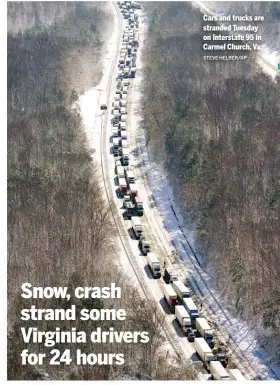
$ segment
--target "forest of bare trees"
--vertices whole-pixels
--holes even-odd
[[[274,81],[258,68],[252,56],[246,61],[222,62],[203,62],[202,39],[202,14],[186,2],[151,2],[145,6],[149,21],[144,53],[144,79],[142,100],[143,124],[148,142],[156,159],[164,163],[184,211],[186,221],[196,223],[196,236],[197,246],[203,258],[205,266],[215,272],[214,278],[219,292],[255,330],[260,342],[270,353],[269,360],[280,362],[280,300],[279,277],[280,223],[279,219],[280,199],[280,167],[279,130],[280,124],[279,79]]]
[[[8,8],[8,260],[8,380],[36,380],[41,379],[64,380],[145,379],[194,379],[196,374],[192,366],[176,357],[167,359],[164,348],[166,342],[163,331],[167,327],[165,320],[156,303],[144,299],[116,266],[115,235],[108,203],[104,200],[99,188],[96,166],[88,149],[79,110],[73,106],[78,97],[79,90],[72,85],[80,79],[84,88],[85,81],[77,70],[75,80],[73,68],[64,65],[68,57],[75,58],[85,47],[95,58],[96,65],[100,67],[104,40],[108,34],[108,20],[112,17],[99,3],[69,2],[27,2],[23,3],[9,3]],[[44,352],[49,356],[50,349],[41,344],[23,343],[20,327],[35,327],[39,330],[53,331],[57,327],[67,330],[74,326],[87,332],[99,326],[106,330],[113,326],[116,330],[127,331],[141,330],[149,332],[150,341],[145,344],[82,344],[83,352],[105,353],[124,353],[126,363],[122,366],[96,365],[22,366],[20,354],[23,348],[35,353]],[[80,286],[107,286],[114,281],[122,290],[122,298],[117,300],[72,300],[68,302],[58,299],[22,300],[21,295],[21,284],[28,281],[34,286],[67,286],[71,289]],[[85,322],[79,321],[21,321],[20,310],[34,304],[39,309],[69,308],[73,302],[79,308],[124,308],[127,312],[126,322],[97,321]],[[69,348],[74,351],[82,346],[56,343],[55,348],[62,350]],[[98,70],[95,82],[87,87],[98,84],[102,72]]]

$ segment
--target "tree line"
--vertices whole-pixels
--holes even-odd
[[[191,364],[174,357],[166,358],[160,347],[166,343],[162,330],[167,327],[165,320],[156,303],[144,299],[118,268],[115,232],[108,203],[104,199],[99,184],[97,169],[87,145],[79,109],[73,107],[79,95],[68,80],[63,63],[69,52],[73,53],[73,48],[91,47],[97,62],[101,64],[107,22],[112,16],[97,5],[93,7],[84,2],[54,3],[8,3],[9,30],[8,35],[8,254],[8,379],[13,380],[45,380],[164,379],[194,379],[196,374]],[[82,350],[89,353],[123,352],[126,359],[124,366],[76,366],[73,362],[69,367],[64,365],[22,366],[20,354],[23,348],[35,353],[49,353],[54,348],[62,351],[68,348],[73,351],[81,346],[77,344],[60,344],[47,348],[42,344],[23,344],[20,328],[36,327],[40,330],[54,331],[56,327],[66,330],[75,327],[79,330],[90,331],[100,325],[107,331],[112,325],[117,330],[144,330],[149,332],[150,340],[148,344],[83,344]],[[77,286],[108,286],[113,281],[122,288],[122,300],[73,300],[69,302],[57,299],[23,300],[21,296],[21,284],[28,281],[34,286],[67,286],[71,289]],[[103,321],[82,322],[78,321],[21,321],[20,311],[33,305],[41,309],[69,308],[73,303],[79,308],[125,308],[128,315],[126,323]],[[28,16],[28,28],[15,28],[22,14]]]

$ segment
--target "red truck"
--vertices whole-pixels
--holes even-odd
[[[175,306],[178,304],[178,300],[176,292],[170,284],[165,284],[164,287],[164,296],[169,307],[172,313],[173,312],[174,314],[175,310]]]
[[[119,186],[120,196],[122,197],[127,193],[128,189],[127,183],[125,179],[126,178],[119,178]]]

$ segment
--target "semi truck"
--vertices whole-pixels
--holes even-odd
[[[196,318],[195,322],[197,331],[201,337],[205,339],[209,346],[212,348],[214,347],[213,334],[213,332],[210,326],[205,318]]]
[[[130,185],[130,191],[132,202],[138,195],[138,191],[139,189],[138,184],[134,183],[135,184]]]
[[[160,268],[160,264],[157,257],[154,253],[148,253],[146,259],[147,257],[147,262],[151,270],[154,277],[155,278],[159,278],[161,275]]]
[[[127,182],[129,185],[135,183],[135,181],[134,172],[131,170],[125,170],[125,175]]]
[[[164,296],[167,303],[172,313],[173,312],[174,314],[175,310],[175,306],[176,306],[178,302],[177,297],[177,295],[175,291],[172,286],[173,285],[167,284],[165,284],[164,287]]]
[[[120,165],[121,166],[117,166],[117,172],[118,178],[125,178],[125,176],[124,167]]]
[[[127,148],[123,148],[122,151],[122,163],[124,166],[129,165],[129,149]],[[122,137],[123,139],[123,136]]]
[[[219,361],[211,361],[209,364],[209,369],[213,379],[216,380],[229,380],[230,378],[228,373],[226,370]]]
[[[182,301],[183,306],[185,307],[190,317],[192,322],[192,326],[195,327],[195,319],[199,317],[198,310],[196,306],[191,298],[183,298]]]
[[[136,239],[140,239],[141,236],[143,231],[142,226],[142,224],[139,218],[140,217],[133,217],[131,218],[132,224],[132,228],[135,235]]]
[[[137,215],[142,216],[144,212],[144,208],[143,201],[139,196],[135,196],[137,197],[132,197],[132,202],[133,202],[135,206],[135,210],[137,214]],[[131,188],[131,185],[128,187]]]
[[[229,374],[229,379],[232,380],[242,381],[246,381],[246,379],[240,371],[239,369],[230,369],[228,370]]]
[[[149,240],[148,240],[142,235],[140,238],[138,245],[140,249],[143,254],[143,255],[147,255],[148,251],[149,253],[151,249],[150,247],[150,243]]]
[[[166,283],[172,283],[174,281],[178,281],[177,275],[175,270],[170,264],[169,266],[165,268],[164,274],[163,278]]]
[[[122,197],[127,193],[128,189],[127,184],[125,178],[119,178],[119,186],[120,196]]]
[[[117,137],[113,137],[113,152],[114,156],[118,156],[119,150],[119,139]]]
[[[204,339],[205,338],[199,337],[201,338],[195,338],[194,341],[194,347],[196,351],[196,352],[204,363],[207,369],[209,369],[209,363],[213,361],[214,360],[214,356],[211,349],[207,343]]]
[[[171,283],[175,291],[178,296],[180,302],[182,303],[183,298],[189,298],[190,296],[190,292],[188,288],[180,281],[175,281]]]
[[[116,127],[112,127],[112,132],[113,138],[119,137],[118,136],[118,128]]]
[[[175,315],[177,320],[182,328],[184,333],[187,334],[191,331],[191,321],[189,316],[186,310],[183,305],[176,305],[175,308]]]

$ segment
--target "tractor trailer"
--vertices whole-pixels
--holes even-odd
[[[199,317],[198,310],[196,306],[191,298],[183,298],[182,303],[183,305],[186,309],[190,317],[192,322],[192,326],[195,327],[195,319]]]
[[[228,370],[229,374],[229,379],[231,380],[246,381],[246,379],[240,371],[239,369],[230,369]]]
[[[211,361],[209,364],[209,369],[213,379],[216,380],[230,380],[229,374],[219,361]]]
[[[134,232],[136,239],[140,239],[141,236],[143,231],[142,226],[142,224],[139,218],[140,217],[133,217],[131,218],[132,222],[132,228]]]
[[[190,296],[190,292],[188,288],[180,281],[175,281],[171,283],[176,293],[177,294],[180,301],[181,303],[183,299],[184,298],[189,298]]]
[[[174,314],[175,310],[175,306],[176,306],[178,302],[177,297],[177,295],[175,291],[171,285],[170,284],[166,284],[165,286],[164,284],[164,296],[169,307],[172,313],[173,312]]]
[[[183,305],[176,305],[175,308],[175,316],[183,330],[184,333],[188,334],[191,330],[191,321],[189,316],[186,310]]]
[[[213,332],[206,319],[204,318],[196,318],[195,322],[196,324],[196,328],[201,337],[203,337],[212,349],[214,347],[213,336]]]
[[[151,270],[154,277],[155,278],[159,278],[161,275],[160,268],[160,264],[157,257],[154,253],[148,253],[146,259],[147,257],[147,262]],[[138,217],[135,218],[139,219]]]
[[[204,338],[199,337],[201,338],[195,338],[194,341],[194,347],[197,353],[201,359],[204,363],[207,369],[209,369],[209,363],[214,360],[214,356],[211,349],[207,343],[204,339]]]

